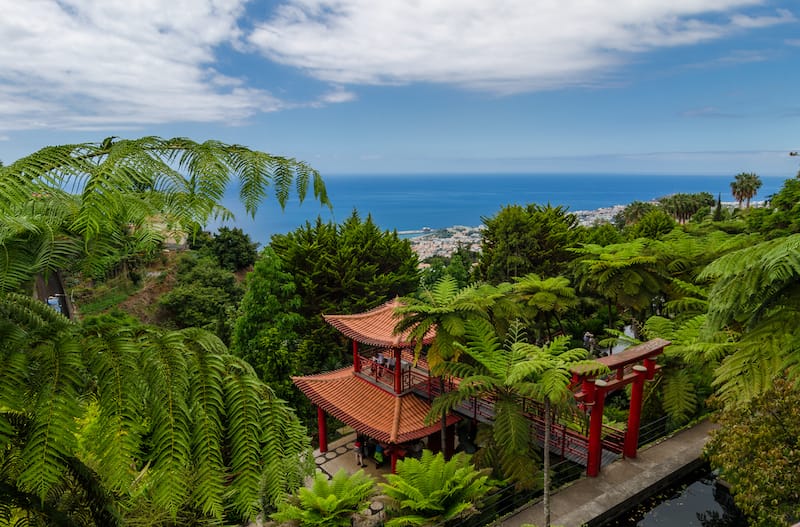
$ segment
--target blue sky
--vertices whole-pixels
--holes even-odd
[[[200,141],[211,138],[305,160],[323,173],[536,172],[732,175],[747,170],[766,176],[794,176],[799,164],[787,152],[800,149],[800,2],[785,0],[300,0],[267,2],[258,0],[104,0],[0,0],[4,17],[0,17],[0,160],[7,163],[46,145],[101,140],[106,136],[185,136]]]

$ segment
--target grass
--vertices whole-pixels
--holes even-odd
[[[84,316],[100,314],[118,305],[124,301],[140,288],[130,285],[130,286],[98,288],[87,302],[82,302],[78,307],[80,314]]]

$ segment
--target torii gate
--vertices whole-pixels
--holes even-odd
[[[593,477],[598,475],[601,466],[603,410],[606,394],[632,383],[629,415],[623,450],[623,456],[634,459],[637,455],[644,382],[654,378],[655,372],[660,368],[653,359],[662,353],[664,348],[672,342],[659,338],[628,348],[620,353],[596,359],[598,362],[608,367],[611,372],[602,378],[597,378],[597,374],[587,373],[587,368],[573,368],[573,385],[580,387],[574,398],[591,409],[590,416],[587,467],[587,476]]]

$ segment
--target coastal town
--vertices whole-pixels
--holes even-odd
[[[464,226],[458,225],[441,229],[417,231],[413,233],[405,233],[411,235],[419,233],[419,235],[410,238],[411,245],[421,261],[437,256],[442,257],[449,257],[461,246],[472,252],[479,253],[481,249],[481,231],[485,226]],[[579,224],[585,226],[591,226],[598,223],[611,222],[615,215],[626,209],[624,205],[614,205],[614,206],[590,210],[582,210],[573,212],[578,218]]]

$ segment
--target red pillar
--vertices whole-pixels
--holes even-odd
[[[391,465],[391,472],[392,474],[396,474],[396,467],[398,459],[398,454],[397,449],[395,446],[391,451],[390,455]]]
[[[623,455],[628,458],[635,458],[637,455],[640,421],[641,415],[644,383],[648,373],[646,367],[639,365],[632,366],[636,376],[633,382],[631,392],[629,416],[623,452]]]
[[[656,367],[656,362],[653,358],[648,358],[643,360],[643,364],[647,371],[647,380],[651,380],[654,378]]]
[[[602,432],[603,414],[606,382],[600,379],[594,380],[593,399],[593,403],[590,420],[587,468],[587,476],[592,477],[596,477],[599,473],[601,464],[602,448]]]
[[[353,356],[354,372],[361,372],[361,364],[360,357],[358,351],[358,342],[354,339],[352,343],[353,352]]]
[[[325,412],[321,407],[317,407],[318,428],[319,432],[319,450],[324,453],[328,451],[327,438],[327,429]]]
[[[394,385],[395,393],[397,394],[401,393],[402,389],[401,354],[400,348],[396,348],[394,351],[395,364],[394,373]]]

